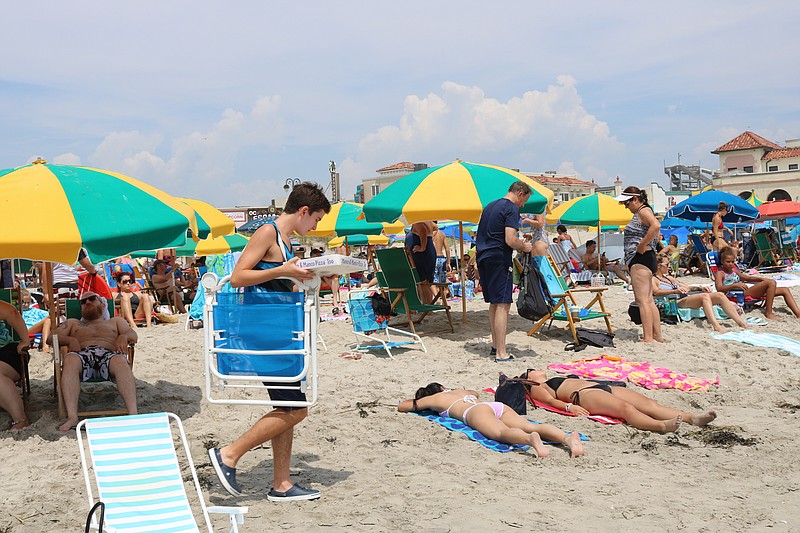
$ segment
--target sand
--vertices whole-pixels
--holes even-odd
[[[482,530],[599,531],[800,531],[798,425],[800,402],[800,358],[785,352],[712,339],[708,322],[696,320],[663,329],[668,345],[641,345],[636,342],[640,330],[624,314],[633,294],[616,285],[605,292],[616,333],[616,347],[606,352],[703,377],[720,376],[720,386],[703,393],[636,389],[664,404],[685,410],[715,409],[720,415],[711,427],[726,428],[739,444],[715,446],[700,441],[695,428],[684,424],[677,434],[663,435],[640,431],[624,425],[604,426],[583,418],[570,418],[539,410],[529,411],[530,418],[589,435],[585,457],[572,460],[565,449],[554,447],[550,456],[541,460],[530,453],[496,453],[419,417],[395,412],[397,401],[410,398],[416,388],[434,380],[449,386],[479,389],[496,384],[499,370],[511,374],[576,357],[563,349],[569,334],[558,325],[531,338],[525,335],[531,324],[511,311],[509,342],[517,362],[496,365],[488,354],[490,346],[477,340],[488,332],[486,303],[471,301],[463,323],[459,304],[454,304],[455,333],[425,335],[428,351],[399,349],[393,361],[377,350],[356,361],[339,357],[354,341],[349,321],[324,322],[320,328],[329,350],[319,354],[320,400],[296,431],[291,473],[296,481],[322,491],[322,498],[314,502],[270,503],[264,498],[271,482],[272,455],[268,445],[246,455],[239,464],[239,480],[246,494],[237,499],[227,495],[212,474],[205,448],[234,439],[264,412],[263,408],[209,405],[202,396],[202,332],[175,323],[139,331],[135,370],[141,412],[168,410],[182,417],[201,478],[211,483],[205,497],[213,504],[250,506],[242,532],[290,529],[305,531],[477,531]],[[0,467],[6,488],[0,511],[0,532],[81,531],[88,508],[75,433],[59,434],[52,391],[52,366],[46,354],[34,351],[31,371],[33,394],[29,409],[34,425],[17,432],[0,431],[3,462]],[[758,330],[796,337],[799,323],[781,303],[775,309],[782,319]],[[442,313],[426,318],[422,327],[443,326]],[[579,356],[597,356],[604,350],[589,348]],[[216,518],[215,524],[222,532],[225,520]]]

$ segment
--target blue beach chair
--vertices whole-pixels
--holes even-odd
[[[428,352],[419,335],[394,328],[388,325],[388,319],[378,323],[372,304],[372,299],[368,297],[366,290],[350,291],[348,302],[354,332],[356,339],[356,350],[367,351],[373,349],[383,349],[393,359],[392,348],[419,344],[424,352]],[[404,340],[393,340],[391,334],[403,337]]]
[[[181,421],[176,415],[169,413],[150,414],[83,420],[77,426],[78,442],[89,506],[93,508],[97,502],[102,502],[103,530],[128,533],[147,532],[199,532],[198,522],[202,523],[204,531],[214,532],[208,513],[227,514],[231,533],[238,533],[238,525],[243,523],[248,507],[212,507],[206,506]],[[192,486],[200,506],[200,512],[192,512],[174,442],[171,421],[176,424],[192,480]],[[100,527],[100,522],[94,513],[91,526],[97,531]]]
[[[318,311],[314,292],[221,292],[222,287],[228,282],[228,276],[218,282],[216,274],[208,273],[201,278],[207,294],[203,321],[204,337],[206,398],[211,403],[250,405],[267,405],[285,407],[310,407],[317,401],[317,346]],[[265,383],[272,389],[299,390],[307,394],[308,401],[275,401],[268,398]],[[244,398],[237,391],[257,392]]]

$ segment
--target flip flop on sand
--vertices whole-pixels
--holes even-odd
[[[343,352],[338,356],[344,359],[351,360],[359,360],[362,358],[362,354],[355,352]]]
[[[745,321],[745,323],[749,325],[764,326],[768,325],[768,321],[766,319],[759,317],[747,317],[744,321]]]
[[[504,358],[499,358],[495,357],[494,361],[497,363],[504,362],[508,362],[514,360],[515,358],[516,357],[511,354],[508,354],[508,357]]]

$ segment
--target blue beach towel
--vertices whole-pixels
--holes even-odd
[[[750,331],[737,331],[739,332],[715,333],[711,333],[711,336],[720,340],[732,340],[755,346],[776,348],[787,351],[800,358],[800,341],[786,337],[778,335],[766,333],[757,333]]]
[[[432,411],[428,410],[419,412],[413,412],[411,413],[420,416],[438,424],[452,431],[463,433],[470,439],[479,443],[485,447],[498,452],[505,453],[513,451],[526,451],[531,447],[527,445],[505,444],[488,438],[479,432],[473,429],[457,419],[450,417],[443,417]],[[582,441],[587,441],[590,439],[582,434],[579,434]],[[558,444],[553,442],[542,441],[546,444]],[[537,421],[529,420],[535,424],[540,424]]]

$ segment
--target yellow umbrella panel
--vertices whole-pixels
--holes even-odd
[[[194,210],[196,214],[198,229],[198,233],[195,238],[217,237],[234,233],[236,228],[233,220],[213,206],[205,202],[199,200],[187,198],[179,198],[182,202],[186,204]]]
[[[331,240],[328,243],[329,248],[335,248],[347,244],[351,246],[368,245],[387,245],[389,242],[389,238],[385,235],[354,235],[352,236],[338,237]]]
[[[340,202],[333,205],[330,212],[325,215],[317,225],[316,229],[308,232],[308,236],[325,236],[372,235],[377,235],[383,232],[392,233],[402,232],[404,227],[403,222],[385,223],[371,223],[366,221],[362,215],[363,205],[359,203],[347,202]]]

